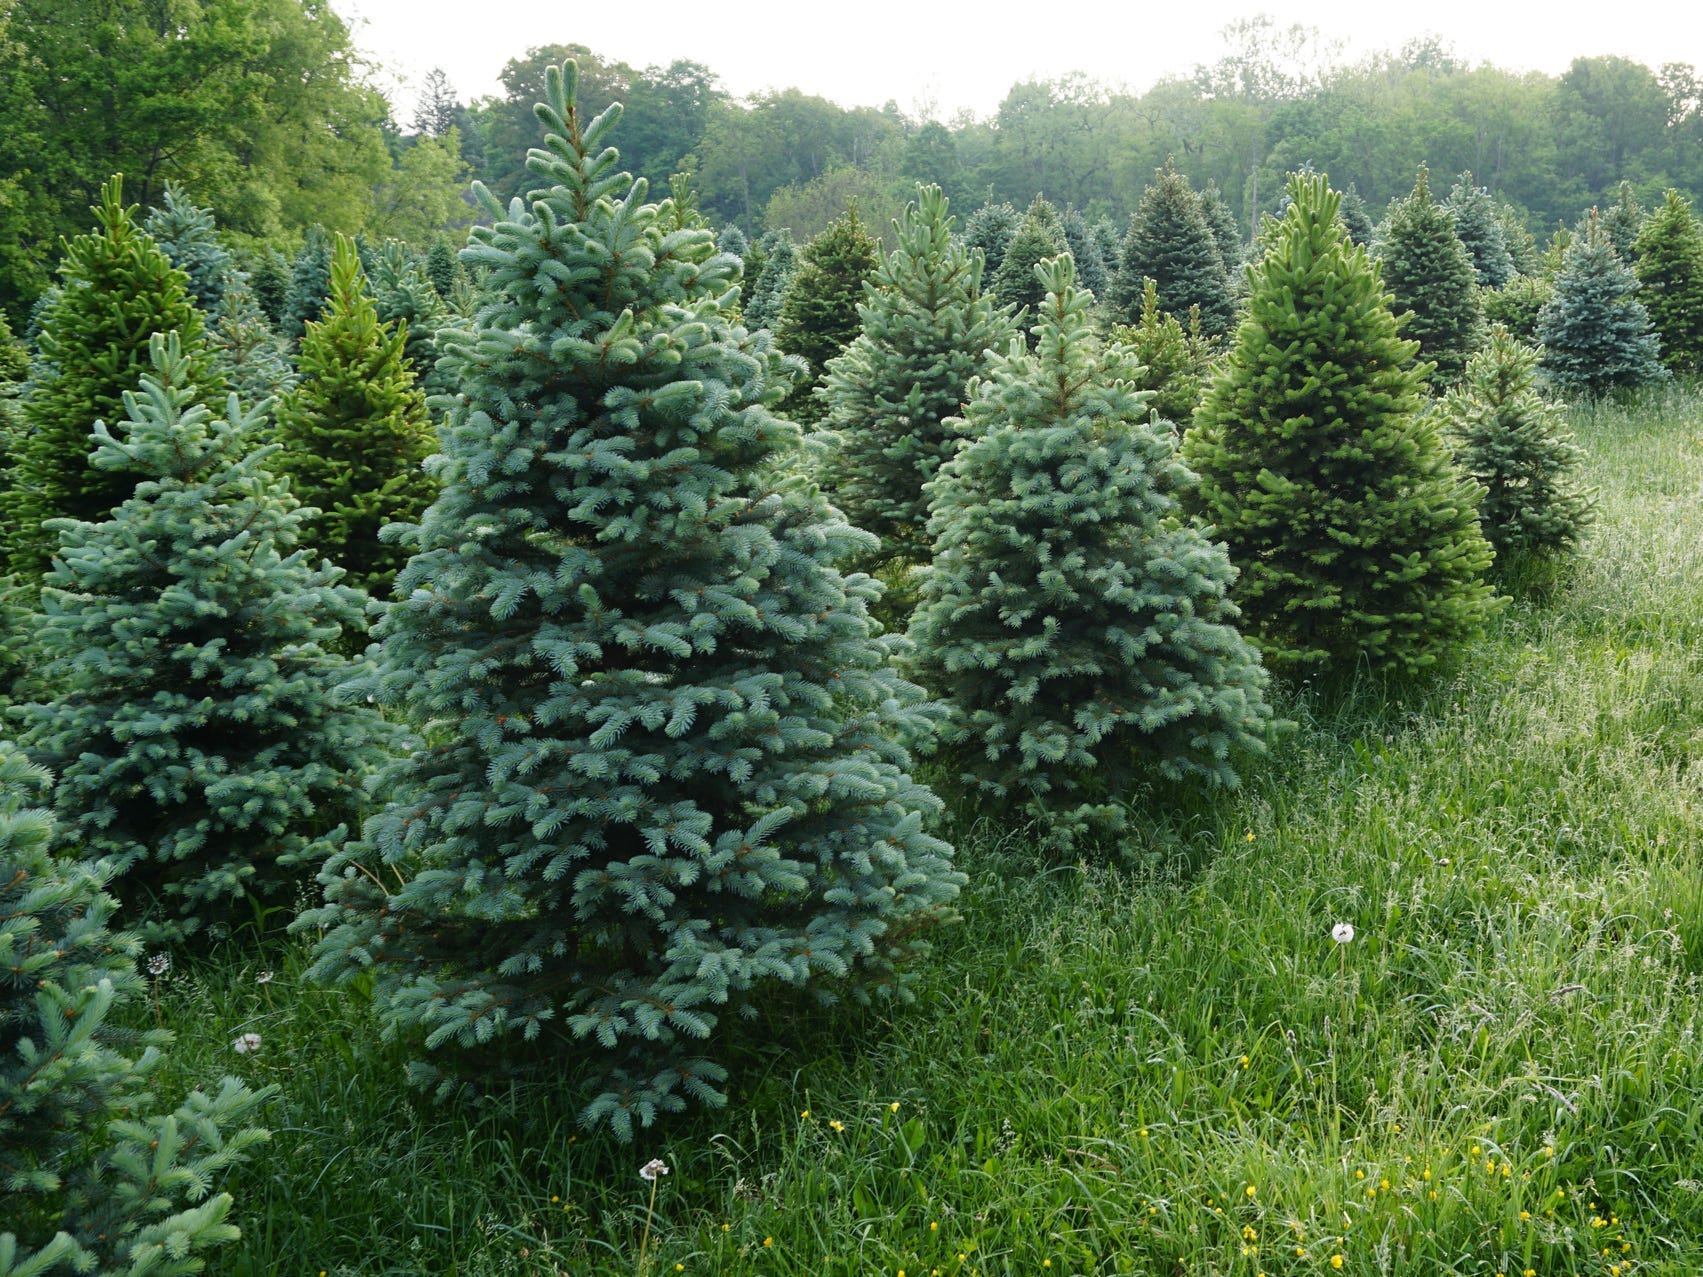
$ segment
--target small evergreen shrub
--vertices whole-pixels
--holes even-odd
[[[112,867],[53,853],[54,817],[37,804],[52,779],[9,742],[0,741],[0,1202],[0,1277],[71,1273],[163,1277],[201,1272],[209,1252],[240,1235],[228,1221],[232,1198],[210,1188],[269,1134],[250,1123],[276,1088],[255,1091],[227,1076],[215,1091],[196,1088],[170,1114],[157,1111],[149,1086],[171,1034],[123,1029],[114,1023],[116,1011],[145,988],[135,965],[142,947],[135,935],[107,930],[118,905],[104,890]]]
[[[1255,651],[1234,628],[1237,612],[1226,593],[1235,573],[1221,547],[1177,516],[1176,494],[1193,479],[1176,458],[1174,433],[1147,421],[1146,397],[1130,385],[1137,369],[1127,349],[1095,340],[1088,320],[1089,295],[1075,288],[1071,260],[1060,256],[1037,269],[1047,291],[1032,355],[1019,338],[973,386],[966,414],[970,441],[929,487],[935,549],[909,633],[916,676],[954,708],[948,733],[964,784],[1039,819],[1054,847],[1123,827],[1121,799],[1135,769],[1144,764],[1169,777],[1200,775],[1235,784],[1234,754],[1262,750],[1271,715],[1263,697],[1267,677]]]

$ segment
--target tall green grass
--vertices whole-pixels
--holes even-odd
[[[1299,727],[1233,794],[1139,793],[1129,855],[1117,865],[1044,863],[1025,831],[959,822],[964,919],[920,972],[916,1008],[804,1018],[776,1012],[741,1041],[733,1103],[621,1144],[577,1134],[568,1055],[561,1084],[495,1093],[473,1108],[436,1108],[403,1087],[401,1055],[366,1023],[361,993],[305,986],[298,948],[176,974],[160,991],[180,1082],[230,1071],[282,1085],[270,1149],[232,1185],[243,1237],[220,1261],[231,1274],[632,1274],[644,1267],[654,1274],[1348,1274],[1688,1274],[1703,1272],[1703,873],[1698,805],[1703,804],[1703,401],[1683,388],[1632,406],[1581,407],[1574,422],[1602,497],[1598,524],[1574,569],[1555,578],[1535,573],[1489,637],[1440,682],[1301,689],[1287,711]],[[653,1156],[669,1163],[654,1200],[636,1170]],[[237,1056],[229,1044],[246,1031],[263,1036],[259,1053]]]

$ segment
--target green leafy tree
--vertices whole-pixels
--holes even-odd
[[[1035,269],[1040,262],[1069,251],[1057,209],[1038,194],[1031,204],[1016,232],[1007,245],[999,270],[992,276],[989,291],[998,304],[1014,311],[1021,309],[1036,311],[1045,297],[1044,287]]]
[[[139,479],[133,496],[101,523],[55,520],[60,548],[42,589],[42,685],[53,697],[22,707],[25,749],[60,773],[53,804],[90,855],[110,860],[128,916],[147,917],[145,931],[156,936],[217,935],[265,908],[286,908],[363,804],[362,780],[393,734],[374,711],[341,703],[334,688],[359,668],[320,647],[359,623],[365,596],[334,583],[337,569],[311,566],[296,543],[302,517],[282,484],[261,467],[273,448],[253,446],[260,418],[231,395],[222,419],[198,403],[192,365],[174,337],[156,337],[150,345],[155,371],[126,399],[127,421],[115,432],[96,424],[93,463]]]
[[[388,174],[374,189],[372,209],[362,231],[380,238],[395,238],[411,244],[428,244],[441,232],[463,230],[472,220],[472,210],[464,197],[470,170],[463,159],[459,129],[453,127],[443,136],[415,135],[401,151]]]
[[[425,403],[406,357],[408,325],[392,326],[379,319],[351,240],[338,236],[331,265],[330,304],[322,320],[308,322],[298,359],[300,381],[277,406],[274,438],[282,446],[274,468],[290,479],[296,498],[317,511],[306,524],[305,541],[348,572],[353,583],[382,596],[409,555],[401,544],[381,540],[380,531],[387,523],[416,520],[435,493],[435,485],[421,468],[434,443]]]
[[[177,186],[167,183],[161,207],[151,210],[143,227],[176,268],[186,273],[190,298],[208,317],[216,312],[236,267],[235,258],[220,242],[211,210],[197,207]]]
[[[774,334],[780,348],[805,360],[811,377],[797,388],[784,407],[802,422],[819,420],[821,405],[810,397],[828,361],[842,351],[858,333],[860,325],[857,307],[863,296],[863,284],[878,267],[879,243],[866,232],[854,207],[804,247],[793,278],[784,295]]]
[[[1435,364],[1437,378],[1445,384],[1458,380],[1482,333],[1482,315],[1476,292],[1477,277],[1472,259],[1457,233],[1448,210],[1431,198],[1427,169],[1421,165],[1411,195],[1394,203],[1379,235],[1378,246],[1383,285],[1392,293],[1395,314],[1404,318],[1402,333],[1418,343],[1420,356]]]
[[[983,277],[991,282],[997,277],[1009,245],[1024,218],[1007,202],[989,202],[969,215],[965,223],[963,236],[967,249],[981,249],[984,258]]]
[[[1594,210],[1581,230],[1571,237],[1551,297],[1538,315],[1537,336],[1543,347],[1541,365],[1548,380],[1563,391],[1596,394],[1657,381],[1668,374],[1659,359],[1659,344],[1648,313],[1637,297],[1638,281],[1622,262]]]
[[[101,519],[129,495],[135,480],[123,471],[95,467],[87,462],[89,433],[97,420],[117,421],[123,412],[123,393],[134,388],[148,364],[150,337],[162,332],[177,332],[200,384],[218,388],[203,343],[203,322],[186,293],[186,278],[135,223],[136,208],[121,204],[121,179],[113,177],[95,210],[98,228],[67,243],[59,272],[62,284],[45,313],[39,340],[41,364],[24,412],[25,430],[0,507],[8,528],[9,567],[28,582],[42,578],[55,541],[42,522],[57,517]]]
[[[1160,309],[1156,283],[1147,280],[1140,317],[1136,325],[1116,327],[1113,340],[1127,348],[1137,366],[1130,383],[1135,390],[1148,392],[1147,407],[1157,419],[1183,426],[1191,421],[1202,397],[1206,377],[1214,354],[1214,344],[1201,330],[1197,311],[1190,310],[1188,327]]]
[[[1185,439],[1182,458],[1200,477],[1189,501],[1224,540],[1241,573],[1234,592],[1270,666],[1292,674],[1365,662],[1375,669],[1410,674],[1459,655],[1462,643],[1477,635],[1499,602],[1482,578],[1493,557],[1475,519],[1478,486],[1455,475],[1437,423],[1420,411],[1424,373],[1413,361],[1415,343],[1399,338],[1389,299],[1363,249],[1349,243],[1338,219],[1339,198],[1322,176],[1296,175],[1289,183],[1291,202],[1266,255],[1252,270],[1249,312]]]
[[[1226,332],[1235,316],[1235,307],[1221,251],[1186,177],[1170,163],[1156,173],[1137,207],[1108,296],[1110,313],[1122,322],[1135,322],[1141,310],[1144,278],[1156,282],[1162,311],[1184,317],[1192,307],[1199,307],[1201,327],[1212,337]]]
[[[767,233],[760,242],[763,248],[764,264],[754,283],[744,309],[744,320],[749,329],[767,328],[772,330],[779,321],[783,301],[797,269],[798,251],[789,231],[783,229]]]
[[[1634,268],[1639,284],[1638,300],[1643,304],[1660,341],[1662,361],[1672,371],[1690,373],[1703,371],[1703,231],[1688,199],[1670,187],[1660,208],[1647,220],[1634,245]]]
[[[1615,201],[1601,217],[1602,230],[1623,264],[1631,266],[1635,259],[1635,242],[1649,216],[1638,200],[1630,182],[1623,180],[1618,184]]]
[[[957,447],[961,437],[945,423],[959,413],[968,385],[988,349],[1002,347],[1012,335],[1011,316],[981,291],[981,257],[954,240],[947,199],[938,186],[923,187],[900,219],[899,246],[877,270],[860,311],[863,329],[842,354],[831,360],[820,395],[827,405],[827,424],[837,435],[835,500],[853,524],[882,538],[882,555],[916,563],[926,560],[928,505],[923,488]]]
[[[1131,771],[1145,765],[1173,778],[1196,774],[1233,785],[1235,753],[1262,750],[1271,714],[1262,696],[1267,678],[1254,648],[1239,635],[1227,591],[1235,574],[1222,548],[1178,516],[1177,495],[1193,478],[1176,459],[1174,433],[1148,422],[1147,396],[1130,385],[1137,369],[1128,349],[1096,341],[1088,318],[1089,296],[1074,286],[1071,259],[1060,256],[1036,269],[1047,286],[1033,354],[1017,339],[974,386],[965,417],[971,440],[930,486],[935,553],[909,633],[917,677],[955,709],[948,733],[964,784],[1042,820],[1051,844],[1068,847],[1080,837],[1119,830]]]
[[[1505,286],[1515,273],[1514,262],[1508,249],[1496,207],[1487,189],[1473,185],[1472,173],[1468,171],[1461,174],[1443,206],[1452,219],[1455,232],[1466,249],[1475,271],[1476,282],[1483,288],[1499,289]]]
[[[379,674],[352,687],[430,727],[431,742],[382,778],[386,806],[323,875],[328,903],[300,924],[326,930],[312,973],[325,980],[372,974],[374,1007],[389,1031],[428,1055],[415,1078],[491,1076],[505,1066],[574,1072],[591,1096],[581,1119],[625,1136],[693,1099],[715,1103],[726,1071],[714,1057],[722,1016],[786,991],[903,993],[903,964],[950,909],[960,880],[921,820],[938,802],[910,777],[901,737],[927,729],[920,691],[895,676],[867,618],[868,578],[842,576],[832,560],[868,546],[803,478],[779,478],[801,432],[769,411],[799,366],[773,351],[768,336],[727,322],[739,271],[704,230],[676,231],[674,209],[649,203],[607,144],[618,106],[587,122],[576,106],[573,62],[547,79],[546,142],[529,160],[543,187],[505,212],[478,186],[493,225],[475,228],[465,258],[489,270],[475,330],[450,342],[465,388],[444,432],[443,491],[412,538],[416,550],[382,623]],[[559,287],[535,286],[543,265],[560,266]]]
[[[1519,342],[1505,327],[1494,326],[1486,345],[1470,359],[1462,385],[1449,394],[1444,404],[1460,469],[1486,490],[1478,505],[1481,526],[1500,558],[1535,553],[1565,553],[1574,549],[1592,514],[1593,495],[1580,484],[1577,471],[1585,455],[1561,425],[1562,410],[1544,400],[1537,389],[1538,350]]]
[[[52,779],[11,743],[0,741],[0,1176],[6,1209],[0,1228],[0,1274],[130,1274],[169,1277],[203,1271],[208,1253],[240,1236],[228,1221],[233,1198],[208,1191],[269,1135],[251,1123],[276,1088],[255,1091],[227,1076],[214,1091],[195,1087],[175,1112],[159,1112],[149,1087],[172,1037],[166,1031],[123,1028],[122,1006],[144,992],[136,965],[142,945],[133,934],[108,930],[117,906],[104,889],[112,868],[54,852],[55,818],[38,803]]]

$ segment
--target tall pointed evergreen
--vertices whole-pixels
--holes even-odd
[[[1206,374],[1211,364],[1215,345],[1200,329],[1197,311],[1191,311],[1188,326],[1159,308],[1156,284],[1147,280],[1141,313],[1137,324],[1115,328],[1113,336],[1128,352],[1137,366],[1130,379],[1134,390],[1150,392],[1146,405],[1154,416],[1180,427],[1191,421],[1203,395]]]
[[[368,285],[378,321],[398,330],[405,326],[404,358],[421,392],[428,396],[454,393],[455,384],[436,367],[439,354],[438,335],[452,323],[449,307],[432,284],[421,261],[404,243],[388,239],[373,253]]]
[[[1371,247],[1376,235],[1376,226],[1363,198],[1359,195],[1355,183],[1351,182],[1341,194],[1342,201],[1339,210],[1339,215],[1350,242],[1364,247]]]
[[[1420,411],[1423,373],[1413,364],[1414,343],[1398,338],[1388,295],[1362,249],[1349,243],[1337,216],[1339,198],[1322,176],[1295,175],[1289,184],[1291,203],[1262,261],[1252,269],[1249,312],[1184,441],[1183,460],[1200,476],[1189,502],[1215,529],[1241,573],[1233,592],[1271,667],[1290,673],[1366,664],[1408,674],[1456,657],[1499,604],[1482,577],[1493,555],[1475,520],[1478,486],[1455,476],[1436,422]]]
[[[1412,194],[1392,205],[1377,242],[1383,286],[1392,294],[1395,315],[1405,318],[1401,333],[1418,344],[1420,357],[1436,364],[1435,379],[1443,385],[1458,380],[1482,333],[1482,317],[1476,289],[1477,277],[1472,258],[1456,232],[1450,212],[1431,197],[1427,169],[1421,165]]]
[[[1476,280],[1480,287],[1496,289],[1504,287],[1516,271],[1507,246],[1496,207],[1487,189],[1473,185],[1472,173],[1468,171],[1461,174],[1443,206],[1451,216],[1455,230],[1473,263]]]
[[[1665,194],[1663,205],[1647,220],[1635,243],[1634,268],[1639,284],[1638,300],[1644,305],[1660,342],[1662,362],[1672,371],[1688,373],[1703,371],[1703,230],[1687,199],[1671,187]]]
[[[928,504],[922,488],[957,447],[960,437],[944,423],[963,406],[966,388],[988,349],[1005,346],[1012,334],[1010,315],[981,292],[981,257],[954,240],[947,199],[938,186],[921,188],[900,219],[898,247],[875,273],[860,311],[863,330],[844,353],[830,362],[822,394],[828,406],[827,424],[840,440],[834,465],[836,502],[853,524],[882,538],[882,554],[918,564],[928,556]]]
[[[1602,230],[1622,263],[1630,267],[1634,261],[1636,240],[1647,220],[1648,214],[1638,200],[1630,182],[1623,180],[1618,184],[1615,202],[1601,216]]]
[[[1267,678],[1253,647],[1240,636],[1227,592],[1235,573],[1221,547],[1178,516],[1177,495],[1193,478],[1176,459],[1173,431],[1147,422],[1146,396],[1130,387],[1136,368],[1126,349],[1097,342],[1088,319],[1089,296],[1075,287],[1070,259],[1060,256],[1037,269],[1048,290],[1035,331],[1036,352],[1017,339],[974,386],[965,416],[971,440],[930,486],[935,554],[909,634],[917,676],[955,710],[947,734],[965,784],[1041,820],[1049,842],[1067,847],[1080,837],[1118,830],[1132,766],[1235,783],[1234,754],[1262,748],[1271,714],[1262,697]]]
[[[151,210],[143,227],[176,268],[187,274],[190,299],[209,317],[218,310],[227,285],[237,270],[234,257],[219,240],[212,211],[197,206],[175,185],[167,183],[162,206]]]
[[[788,230],[771,231],[760,241],[764,254],[764,264],[754,281],[748,282],[749,294],[744,306],[744,323],[751,329],[764,328],[773,329],[779,320],[782,303],[797,269],[798,249]]]
[[[139,476],[134,495],[102,522],[55,521],[60,548],[43,588],[41,685],[55,698],[24,706],[25,748],[59,772],[54,805],[91,857],[110,858],[117,875],[112,888],[153,935],[215,934],[255,917],[258,907],[287,908],[363,803],[361,780],[392,733],[375,712],[342,704],[333,691],[356,667],[321,648],[358,623],[365,600],[296,548],[301,516],[282,484],[261,467],[273,449],[255,447],[259,416],[231,396],[221,419],[199,403],[190,363],[173,337],[152,342],[154,370],[126,400],[127,420],[113,429],[96,425],[94,463]]]
[[[454,297],[458,285],[464,277],[456,256],[456,251],[447,238],[440,235],[433,242],[427,254],[425,265],[426,274],[441,300],[447,304]]]
[[[1010,203],[989,201],[966,218],[963,236],[966,247],[972,250],[981,249],[984,259],[983,277],[990,283],[998,274],[1008,247],[1024,218]]]
[[[172,1035],[124,1025],[123,1004],[139,1002],[145,988],[136,966],[142,945],[134,934],[108,929],[118,907],[105,888],[112,866],[83,861],[55,846],[55,820],[39,803],[52,778],[9,742],[0,741],[0,1187],[0,1271],[9,1274],[142,1274],[171,1277],[203,1271],[208,1252],[239,1237],[229,1220],[232,1197],[209,1189],[269,1134],[250,1124],[274,1088],[255,1091],[227,1076],[215,1091],[196,1086],[174,1112],[160,1112],[150,1089]]]
[[[295,383],[295,371],[285,342],[266,320],[247,281],[238,273],[231,277],[215,309],[207,318],[207,339],[212,365],[227,387],[247,403],[260,404],[285,394]]]
[[[998,304],[1014,311],[1025,308],[1034,313],[1045,298],[1044,289],[1035,269],[1040,262],[1069,251],[1058,212],[1050,202],[1037,194],[1008,245],[997,273],[990,277],[990,292]]]
[[[1076,265],[1078,276],[1083,286],[1098,297],[1104,296],[1109,278],[1106,264],[1090,224],[1079,210],[1072,208],[1064,211],[1060,216],[1060,222],[1066,245]]]
[[[1659,344],[1648,313],[1638,298],[1638,283],[1631,270],[1624,265],[1593,209],[1584,226],[1570,238],[1553,294],[1538,316],[1537,336],[1543,347],[1541,365],[1550,382],[1564,391],[1594,394],[1650,383],[1668,375],[1659,358]]]
[[[279,322],[281,333],[293,342],[302,339],[307,323],[318,319],[326,306],[329,296],[332,243],[323,229],[316,225],[310,229],[292,264]]]
[[[776,344],[787,353],[804,358],[810,375],[786,402],[786,408],[800,421],[818,421],[822,407],[811,395],[829,360],[840,353],[856,336],[860,323],[857,307],[862,298],[864,282],[873,274],[879,262],[879,243],[864,228],[854,206],[803,248],[796,270],[783,299],[774,332]]]
[[[283,448],[273,464],[277,472],[290,478],[295,497],[318,512],[307,522],[304,542],[349,572],[351,583],[382,597],[409,554],[402,545],[379,538],[385,524],[416,519],[435,494],[435,485],[421,468],[434,443],[424,398],[406,361],[407,324],[396,327],[380,322],[351,240],[339,235],[332,260],[329,307],[322,320],[308,322],[298,355],[299,382],[278,405],[274,438]]]
[[[123,396],[149,367],[149,344],[154,333],[177,332],[197,385],[218,389],[203,342],[203,320],[186,293],[186,277],[135,223],[136,208],[121,203],[121,179],[115,175],[102,190],[96,229],[67,243],[59,272],[62,285],[43,318],[37,378],[24,412],[25,431],[6,490],[0,497],[10,568],[28,581],[41,579],[56,541],[41,525],[49,518],[100,519],[123,501],[134,488],[134,477],[119,469],[98,468],[89,462],[88,435],[98,419],[115,423],[123,414]]]
[[[328,903],[303,923],[327,930],[313,971],[324,979],[371,975],[376,1013],[422,1059],[416,1078],[490,1077],[509,1066],[580,1078],[588,1101],[581,1118],[625,1135],[691,1100],[720,1100],[722,1017],[798,989],[823,997],[903,992],[903,965],[950,907],[959,879],[921,821],[937,800],[909,777],[902,737],[925,728],[920,692],[890,672],[885,643],[870,637],[867,578],[843,577],[833,560],[871,545],[781,461],[801,434],[770,411],[799,367],[775,352],[766,333],[730,324],[739,268],[703,230],[677,230],[673,207],[652,205],[607,144],[619,105],[588,121],[577,110],[572,62],[547,72],[546,141],[527,161],[543,186],[505,212],[478,186],[492,225],[475,229],[464,259],[488,270],[475,330],[450,339],[464,389],[444,431],[443,492],[411,539],[416,550],[381,626],[380,674],[355,688],[430,728],[430,741],[384,776],[385,808],[324,874]]]
[[[1144,279],[1152,278],[1157,285],[1161,310],[1185,318],[1191,307],[1199,306],[1202,329],[1213,337],[1225,332],[1234,319],[1235,307],[1224,257],[1186,177],[1168,162],[1143,194],[1122,249],[1120,264],[1110,286],[1109,309],[1119,322],[1135,323],[1140,315]]]
[[[1470,359],[1462,384],[1444,401],[1460,469],[1486,490],[1478,505],[1481,527],[1501,558],[1534,553],[1564,553],[1574,549],[1591,516],[1593,495],[1581,485],[1576,472],[1585,455],[1561,425],[1562,410],[1544,400],[1537,389],[1538,350],[1519,342],[1507,329],[1495,325],[1485,346]]]

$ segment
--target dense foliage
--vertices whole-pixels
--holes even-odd
[[[1671,371],[1691,373],[1703,370],[1703,229],[1689,203],[1679,192],[1670,188],[1665,194],[1663,204],[1648,219],[1637,237],[1633,264],[1639,287],[1637,298],[1646,309],[1660,344],[1661,360]]]
[[[1482,312],[1476,289],[1477,274],[1472,257],[1458,235],[1449,209],[1432,199],[1427,171],[1421,167],[1411,194],[1393,206],[1375,241],[1383,285],[1391,292],[1394,313],[1402,319],[1402,335],[1418,343],[1420,357],[1435,363],[1437,380],[1446,385],[1458,379],[1482,332]]]
[[[1550,297],[1539,313],[1535,335],[1543,347],[1541,365],[1550,382],[1565,391],[1597,393],[1649,383],[1667,375],[1659,357],[1659,341],[1649,314],[1638,297],[1638,281],[1618,255],[1606,230],[1593,212],[1568,245]]]

